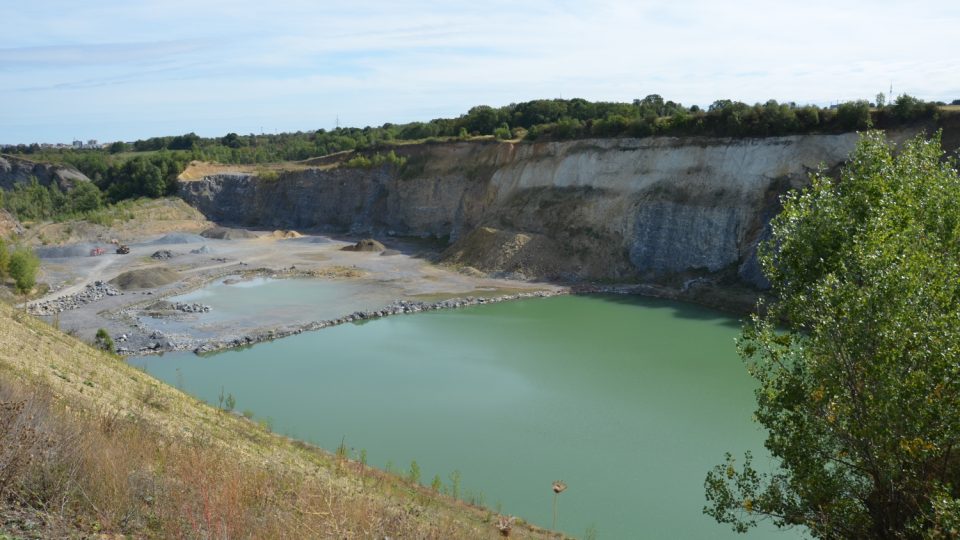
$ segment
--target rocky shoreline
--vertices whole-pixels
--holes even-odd
[[[265,329],[221,339],[203,340],[192,338],[181,339],[176,336],[154,332],[150,335],[151,341],[133,350],[123,346],[118,347],[117,353],[123,355],[161,354],[165,352],[191,351],[200,355],[249,346],[307,332],[348,323],[377,319],[390,316],[411,314],[448,309],[453,309],[518,300],[569,295],[611,294],[622,295],[632,295],[678,301],[691,301],[687,294],[692,287],[678,289],[648,284],[622,284],[618,285],[576,284],[561,289],[518,293],[492,297],[481,297],[467,296],[432,302],[397,300],[382,308],[356,312],[336,318],[310,322],[290,327]],[[697,304],[706,304],[702,300]],[[166,343],[157,339],[162,338]]]
[[[123,292],[109,284],[102,281],[97,281],[87,285],[84,289],[77,293],[57,298],[53,300],[31,304],[27,305],[27,312],[32,315],[39,316],[51,316],[68,310],[77,309],[87,304],[101,300],[106,297],[123,295]]]
[[[455,298],[433,302],[397,300],[383,308],[365,311],[358,311],[338,318],[310,322],[293,327],[264,330],[226,339],[203,341],[193,339],[181,341],[172,336],[158,336],[166,339],[166,343],[156,341],[134,350],[119,345],[116,352],[122,355],[142,355],[191,350],[198,355],[247,346],[307,332],[348,323],[377,319],[390,316],[411,314],[448,309],[455,309],[478,305],[490,304],[523,299],[542,298],[566,295],[572,292],[569,288],[560,290],[527,292],[491,297],[473,297]],[[157,336],[156,332],[151,336]]]

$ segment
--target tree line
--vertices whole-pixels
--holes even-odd
[[[184,163],[192,159],[248,164],[300,160],[347,150],[368,150],[399,142],[492,136],[502,139],[522,138],[559,140],[590,137],[704,136],[725,137],[759,137],[798,134],[847,132],[871,127],[886,128],[933,118],[938,114],[941,103],[928,102],[903,94],[887,105],[880,95],[874,104],[862,99],[827,107],[770,101],[751,105],[733,100],[717,100],[704,110],[697,105],[687,106],[653,94],[628,102],[592,102],[582,99],[542,99],[496,107],[481,105],[456,118],[445,118],[402,124],[387,123],[378,127],[322,129],[311,132],[242,135],[232,132],[222,137],[204,138],[193,133],[139,140],[132,143],[117,142],[102,150],[48,150],[32,144],[4,147],[7,153],[34,154],[52,161],[64,161],[74,165],[89,176],[108,177],[109,167],[123,161],[128,153],[167,152],[168,156],[181,156]],[[153,178],[142,191],[163,191],[162,182]],[[129,186],[114,191],[118,195],[137,188]]]
[[[731,100],[717,100],[704,110],[695,105],[688,107],[654,94],[629,102],[592,102],[582,99],[545,99],[512,104],[503,107],[477,106],[456,118],[358,128],[347,127],[326,131],[240,135],[232,132],[222,137],[204,138],[193,133],[139,140],[132,143],[116,142],[103,149],[46,149],[36,145],[6,146],[3,152],[30,155],[33,159],[72,165],[91,178],[98,193],[88,186],[76,197],[66,198],[54,188],[27,186],[9,194],[5,206],[23,219],[38,219],[96,209],[100,204],[141,197],[158,197],[177,193],[176,178],[192,159],[237,164],[256,164],[301,160],[348,150],[370,153],[372,157],[359,157],[348,165],[364,167],[398,163],[398,159],[377,159],[389,155],[371,152],[407,141],[434,141],[490,135],[498,139],[563,140],[592,137],[704,136],[723,137],[756,137],[814,133],[836,133],[871,128],[887,128],[937,117],[940,105],[903,94],[887,105],[879,95],[876,103],[853,101],[831,107],[803,106],[771,100],[753,105]]]

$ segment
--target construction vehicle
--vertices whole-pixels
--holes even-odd
[[[90,255],[91,257],[96,256],[100,256],[104,254],[105,254],[105,249],[101,247],[96,247],[90,250]]]
[[[124,255],[125,254],[130,254],[130,247],[124,244],[122,244],[117,247],[116,252],[118,254]]]

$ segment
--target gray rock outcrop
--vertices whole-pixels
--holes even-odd
[[[46,186],[53,184],[57,185],[63,192],[72,188],[76,182],[90,182],[89,178],[79,171],[72,167],[47,163],[41,163],[18,157],[7,155],[0,155],[0,188],[8,190],[13,189],[15,185],[29,183],[34,176],[40,184]]]
[[[285,173],[279,180],[263,181],[254,175],[224,174],[181,183],[180,194],[212,220],[238,225],[277,228],[315,228],[369,235],[388,234],[445,238],[455,244],[483,226],[498,232],[490,237],[520,245],[519,255],[504,262],[529,268],[499,268],[499,262],[472,259],[460,250],[452,250],[470,265],[486,272],[518,272],[531,277],[574,279],[636,279],[677,282],[709,274],[757,287],[765,285],[755,261],[756,245],[772,216],[779,210],[778,195],[806,183],[810,172],[823,164],[830,168],[843,161],[856,144],[856,133],[744,139],[660,138],[634,139],[604,139],[534,143],[454,143],[397,147],[397,153],[408,159],[405,168],[384,167],[370,170],[344,168],[310,169]]]

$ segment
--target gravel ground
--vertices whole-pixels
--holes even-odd
[[[51,293],[30,303],[29,308],[59,327],[91,342],[98,328],[105,328],[127,352],[178,350],[194,347],[205,340],[211,343],[225,343],[241,335],[262,335],[281,324],[267,315],[258,319],[257,326],[220,328],[211,334],[178,336],[168,336],[144,323],[138,316],[142,309],[164,297],[187,292],[226,275],[249,274],[284,277],[305,276],[343,280],[362,288],[362,294],[352,296],[337,307],[343,316],[369,309],[371,304],[387,307],[397,301],[421,301],[425,299],[491,295],[501,291],[504,295],[535,291],[559,292],[561,288],[550,285],[480,277],[474,272],[461,272],[432,264],[438,249],[419,242],[387,241],[391,256],[383,256],[379,253],[342,251],[343,246],[353,245],[358,239],[338,239],[317,235],[309,235],[295,239],[278,239],[265,232],[257,238],[230,240],[210,239],[187,233],[169,233],[163,236],[143,238],[130,244],[131,254],[119,255],[112,252],[96,257],[88,256],[89,249],[72,249],[70,245],[51,253],[57,257],[42,258],[42,280],[52,285]],[[175,270],[183,277],[175,283],[151,289],[128,290],[119,295],[101,286],[123,273],[132,270],[164,267]],[[150,256],[166,246],[178,254],[175,258],[159,260]],[[315,321],[303,320],[299,324],[306,325]]]

